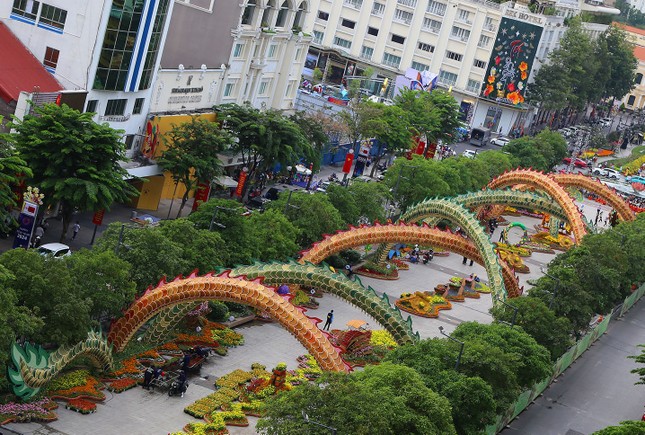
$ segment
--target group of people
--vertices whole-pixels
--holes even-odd
[[[433,259],[434,252],[431,248],[425,251],[421,251],[419,246],[420,245],[416,244],[409,255],[409,259],[411,263],[417,263],[421,261],[426,264]]]

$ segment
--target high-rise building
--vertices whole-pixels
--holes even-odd
[[[112,127],[125,131],[124,141],[131,147],[141,138],[150,101],[152,87],[159,64],[160,56],[174,2],[170,0],[49,0],[44,1],[28,0],[5,0],[0,5],[0,19],[67,90],[88,90],[85,110],[97,113],[95,121],[108,122]]]
[[[218,104],[248,102],[257,108],[273,108],[287,110],[292,108],[300,80],[300,75],[311,38],[301,32],[308,11],[308,1],[279,0],[214,1],[210,0],[177,0],[161,62],[161,67],[153,96],[152,113],[193,111],[199,109],[207,110]]]

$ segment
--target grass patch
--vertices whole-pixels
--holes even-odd
[[[645,145],[639,146],[633,148],[630,156],[625,157],[616,159],[608,160],[606,164],[612,164],[616,167],[620,167],[633,161],[645,155]]]

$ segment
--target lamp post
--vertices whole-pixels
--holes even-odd
[[[494,295],[494,300],[498,302],[499,302],[505,306],[514,310],[510,324],[508,322],[502,321],[499,322],[502,323],[509,324],[510,327],[513,328],[515,323],[518,312],[519,309],[516,306],[509,304],[500,298],[496,295]]]
[[[311,424],[328,429],[329,430],[331,435],[336,435],[337,433],[337,429],[327,425],[311,420],[304,410],[303,409],[302,414],[303,418],[305,422]]]
[[[549,304],[549,309],[552,309],[553,304],[555,299],[557,295],[557,293],[560,283],[560,279],[547,273],[543,268],[539,269],[544,273],[544,275],[548,277],[552,280],[554,281],[554,288],[552,293],[552,297]]]
[[[439,326],[438,328],[441,334],[443,335],[452,341],[457,343],[460,345],[460,349],[455,365],[455,371],[459,371],[458,370],[460,364],[460,361],[462,356],[465,343],[452,337],[446,333],[445,334],[443,326]]]
[[[218,222],[216,222],[216,216],[219,210],[223,210],[231,212],[233,212],[237,211],[236,209],[223,207],[219,206],[216,206],[213,213],[210,223],[209,227],[209,231],[212,231],[214,225],[215,225],[221,228],[226,228],[226,226]]]

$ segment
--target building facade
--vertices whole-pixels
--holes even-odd
[[[634,88],[622,99],[621,103],[629,110],[641,110],[645,108],[645,81],[643,78],[645,74],[645,30],[622,24],[615,23],[613,24],[625,31],[628,40],[634,44],[634,55],[638,61]]]
[[[209,110],[217,104],[250,102],[254,107],[288,110],[293,108],[302,70],[311,38],[301,32],[306,16],[309,12],[309,2],[289,0],[246,0],[242,2],[216,2],[209,0],[177,0],[161,62],[161,69],[155,88],[151,113]],[[199,29],[199,38],[194,37],[195,29]]]
[[[85,111],[96,113],[95,121],[108,122],[113,128],[125,130],[124,141],[132,151],[143,137],[143,130],[151,99],[152,87],[159,64],[161,52],[174,4],[173,0],[103,0],[97,1],[75,0],[6,0],[0,6],[0,18],[56,79],[68,90],[88,90]]]

